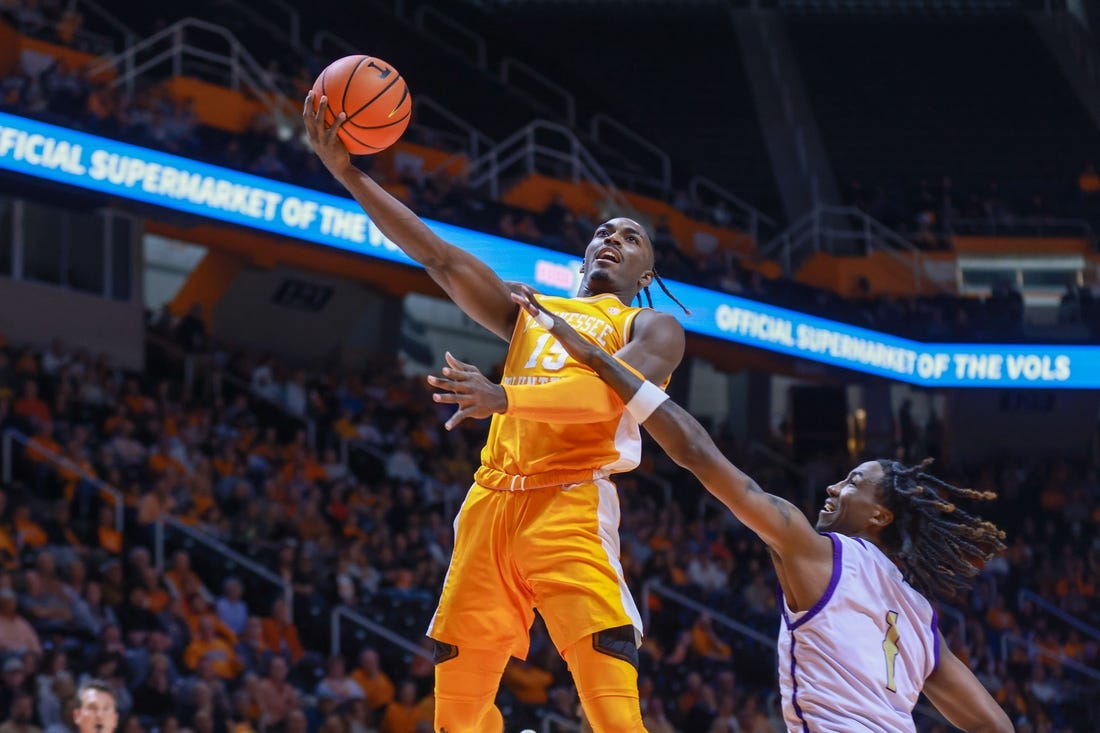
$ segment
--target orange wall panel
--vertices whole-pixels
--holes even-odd
[[[92,62],[98,60],[96,56],[67,47],[24,36],[20,36],[20,49],[33,51],[54,57],[64,61],[70,70],[80,70]],[[114,78],[115,74],[113,70],[97,75],[97,80],[108,80]]]
[[[242,132],[249,126],[256,115],[265,112],[265,108],[260,103],[246,98],[240,93],[219,85],[213,84],[189,77],[175,77],[163,83],[164,88],[176,99],[193,98],[195,112],[204,124],[231,132]]]
[[[865,257],[842,257],[821,253],[814,254],[799,270],[796,278],[799,282],[832,291],[846,297],[855,295],[857,282],[861,276],[868,279],[873,295],[884,295],[909,296],[937,292],[928,276],[922,276],[919,287],[914,276],[912,266],[885,252],[875,252]],[[923,253],[924,260],[945,263],[954,262],[954,253]]]

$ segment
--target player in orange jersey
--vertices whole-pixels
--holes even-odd
[[[619,501],[609,475],[636,467],[640,454],[640,432],[619,399],[593,372],[569,357],[553,338],[511,300],[511,289],[484,262],[439,238],[406,207],[352,165],[346,149],[335,133],[343,118],[325,126],[326,99],[314,114],[311,95],[302,113],[312,147],[329,171],[345,186],[388,238],[424,267],[450,298],[474,320],[510,343],[502,386],[479,380],[463,393],[462,375],[469,367],[449,356],[443,377],[431,382],[446,391],[435,399],[460,406],[447,428],[467,417],[493,417],[480,468],[456,519],[455,547],[440,601],[428,631],[436,646],[436,730],[448,733],[499,733],[504,722],[493,702],[509,656],[526,657],[534,607],[539,609],[555,644],[569,665],[587,716],[597,733],[643,732],[637,693],[637,649],[642,625],[619,564]],[[684,354],[684,331],[673,316],[629,304],[656,279],[653,246],[643,227],[631,219],[615,218],[599,226],[585,252],[581,289],[577,298],[548,298],[543,301],[601,347],[655,383],[665,385]]]

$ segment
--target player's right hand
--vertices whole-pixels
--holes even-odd
[[[511,298],[541,326],[547,329],[558,341],[568,354],[581,363],[591,366],[601,351],[596,345],[584,338],[571,326],[558,316],[545,309],[537,299],[535,291],[526,285],[520,285],[511,291]]]
[[[325,122],[328,105],[327,97],[322,96],[315,111],[313,105],[315,93],[312,89],[306,96],[302,113],[303,121],[311,147],[328,170],[338,178],[352,168],[350,154],[337,132],[346,119],[346,114],[342,111],[332,124],[327,126]]]

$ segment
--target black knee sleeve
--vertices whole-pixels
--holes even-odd
[[[437,665],[457,657],[459,653],[457,646],[438,641],[433,639],[434,644],[433,657],[433,662]]]
[[[627,625],[597,632],[592,635],[593,647],[596,651],[626,662],[638,670],[639,660],[638,648],[636,644],[634,626]]]

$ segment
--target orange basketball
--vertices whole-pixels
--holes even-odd
[[[340,112],[345,112],[348,117],[337,133],[352,155],[364,155],[378,153],[397,141],[409,124],[412,108],[411,96],[403,78],[393,66],[378,58],[365,55],[353,55],[336,60],[323,70],[313,85],[315,110],[319,104],[322,95],[328,98],[327,124],[331,124]]]

